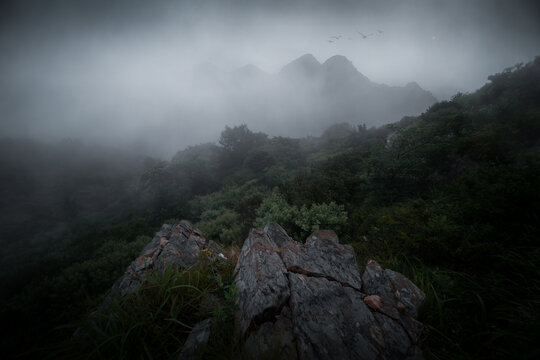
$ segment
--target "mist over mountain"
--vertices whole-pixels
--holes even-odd
[[[301,118],[312,112],[314,129],[294,121],[289,134],[316,134],[328,114],[317,110],[318,104],[308,91],[273,89],[282,95],[277,105],[258,104],[276,97],[264,90],[276,82],[259,89],[256,81],[230,81],[231,73],[249,63],[274,77],[287,64],[306,53],[313,54],[318,61],[312,61],[314,74],[320,63],[337,54],[345,56],[369,81],[399,87],[414,81],[440,100],[448,100],[458,92],[471,92],[481,87],[489,75],[515,63],[531,61],[538,52],[540,34],[539,5],[527,0],[489,0],[467,1],[422,0],[352,1],[295,0],[271,2],[235,0],[198,2],[189,0],[119,1],[2,1],[0,28],[0,133],[4,136],[56,141],[66,138],[83,138],[101,144],[128,145],[166,159],[177,151],[176,143],[183,147],[214,140],[225,124],[233,126],[248,122],[253,129],[273,133],[281,130],[280,124],[273,129],[268,122],[282,115]],[[334,115],[343,119],[348,116],[351,101],[338,97],[332,107],[341,110]],[[399,104],[394,110],[389,99],[383,99],[389,118],[407,108]],[[371,105],[364,114],[376,114],[373,103],[364,94],[364,103]],[[418,114],[425,109],[414,109],[407,114]],[[254,95],[245,99],[235,93]],[[358,119],[369,124],[372,119]],[[249,103],[257,95],[258,102]]]
[[[287,77],[291,80],[298,79],[302,74],[313,72],[310,79],[306,79],[310,83],[317,103],[320,107],[319,114],[323,127],[327,127],[328,123],[324,123],[325,119],[332,119],[332,122],[347,122],[365,124],[369,126],[377,126],[389,123],[408,115],[419,114],[433,104],[436,100],[430,93],[422,89],[415,83],[410,83],[403,87],[392,87],[387,85],[374,83],[356,69],[350,60],[343,56],[335,55],[320,64],[309,54],[300,59],[312,58],[306,62],[294,62],[288,65],[280,72],[280,76]],[[298,83],[294,85],[297,89],[303,85]]]
[[[171,113],[165,117],[157,117],[155,123],[148,125],[141,124],[141,129],[119,141],[137,141],[138,146],[151,155],[169,159],[178,149],[215,139],[224,126],[246,124],[253,130],[265,132],[271,136],[289,136],[293,137],[318,136],[329,126],[337,122],[348,122],[352,124],[365,124],[369,127],[382,125],[400,120],[404,116],[419,115],[437,100],[415,83],[410,83],[405,86],[390,86],[373,82],[356,69],[350,60],[340,55],[332,56],[321,64],[312,54],[306,54],[284,65],[278,73],[269,73],[250,63],[233,71],[208,63],[198,65],[193,72],[184,78],[178,89],[178,97]]]
[[[250,64],[238,69],[231,74],[218,76],[209,69],[211,78],[220,80],[203,82],[204,86],[210,86],[203,93],[207,94],[212,92],[223,95],[225,111],[222,115],[233,125],[237,119],[242,119],[250,128],[267,133],[272,136],[283,136],[302,137],[307,135],[318,136],[330,125],[339,122],[348,122],[354,124],[365,124],[369,127],[378,126],[400,120],[404,116],[418,115],[437,101],[432,94],[424,90],[417,83],[410,83],[402,87],[379,84],[371,81],[354,67],[351,61],[344,56],[336,55],[321,63],[311,54],[306,54],[286,64],[277,74],[268,74],[254,65]]]

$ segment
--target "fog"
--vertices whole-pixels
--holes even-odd
[[[310,91],[298,92],[304,85],[287,86],[278,79],[281,68],[304,54],[312,54],[321,63],[335,55],[343,55],[365,76],[374,83],[400,87],[414,81],[438,99],[447,99],[457,92],[470,92],[482,86],[488,76],[516,63],[529,61],[540,54],[540,7],[528,1],[449,1],[407,0],[375,1],[191,1],[6,1],[0,10],[0,116],[2,136],[55,141],[65,138],[80,138],[99,143],[131,146],[139,152],[168,158],[178,150],[201,142],[216,141],[225,125],[247,124],[251,129],[275,135],[315,135],[334,120],[380,124],[367,118],[355,118],[350,111],[341,115],[323,112]],[[393,114],[384,119],[389,122],[400,120]],[[314,114],[320,114],[311,125],[308,121]],[[382,107],[388,99],[378,99]],[[256,66],[237,70],[248,64]]]

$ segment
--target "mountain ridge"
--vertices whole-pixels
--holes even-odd
[[[314,55],[307,53],[284,65],[276,74],[269,74],[252,65],[247,65],[235,71],[235,81],[244,92],[237,96],[238,100],[235,105],[238,115],[250,119],[262,116],[264,123],[254,125],[247,122],[250,127],[275,135],[286,136],[320,135],[327,127],[336,122],[364,123],[368,126],[378,126],[397,121],[405,116],[418,115],[438,100],[433,95],[415,82],[411,82],[404,86],[393,86],[374,82],[358,70],[352,62],[345,55],[333,55],[321,63]],[[257,76],[245,75],[256,71]],[[230,90],[233,94],[239,90],[234,88]]]

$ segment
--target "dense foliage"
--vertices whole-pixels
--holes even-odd
[[[2,237],[10,242],[2,256],[3,305],[2,323],[9,327],[10,336],[4,337],[4,350],[17,351],[25,343],[31,358],[46,345],[68,338],[76,326],[56,328],[79,319],[99,303],[109,287],[148,240],[147,236],[168,218],[185,218],[194,222],[206,236],[228,246],[241,245],[250,227],[276,220],[299,241],[316,228],[332,228],[355,248],[360,266],[371,257],[409,277],[427,293],[427,302],[420,319],[427,325],[422,346],[428,359],[537,358],[540,323],[540,228],[540,57],[527,65],[520,64],[490,77],[490,82],[473,94],[458,94],[450,101],[438,102],[420,116],[405,118],[398,123],[375,129],[338,123],[318,138],[292,139],[251,132],[245,125],[224,129],[218,145],[206,144],[185,149],[168,162],[146,159],[118,174],[118,167],[89,167],[85,173],[93,181],[67,176],[64,183],[55,181],[75,169],[73,163],[57,169],[44,169],[45,160],[29,158],[16,164],[4,155],[2,183],[6,195],[2,207],[9,211],[9,200],[20,194],[25,199],[12,214],[26,214],[3,229]],[[144,297],[157,290],[153,284],[125,301],[135,305],[134,313],[166,293]],[[85,204],[84,191],[98,191],[100,204]],[[56,186],[59,197],[40,196]],[[119,337],[126,328],[111,325]],[[47,182],[40,182],[41,171],[45,171]],[[183,280],[175,277],[153,283]],[[13,266],[23,257],[25,266]],[[12,180],[21,173],[23,183]],[[185,319],[191,327],[194,319]],[[159,331],[175,325],[170,323]]]

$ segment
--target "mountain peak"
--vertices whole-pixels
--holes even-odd
[[[328,75],[332,78],[339,81],[348,81],[352,79],[359,79],[363,81],[370,81],[364,75],[360,73],[348,58],[342,55],[334,55],[326,60],[322,65]]]
[[[326,60],[323,64],[323,66],[353,66],[351,61],[346,57],[342,55],[334,55]]]
[[[301,63],[306,64],[320,65],[320,63],[312,54],[308,53],[301,56],[292,62],[297,62]]]
[[[282,68],[280,73],[283,74],[295,76],[310,77],[318,74],[321,69],[321,65],[319,61],[311,54],[306,54],[294,60]]]

